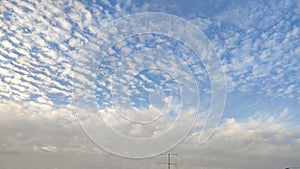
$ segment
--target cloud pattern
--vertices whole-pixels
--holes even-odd
[[[115,163],[116,158],[98,150],[85,136],[81,131],[72,106],[72,84],[79,88],[89,76],[88,71],[81,72],[81,76],[72,77],[77,57],[81,57],[78,52],[89,40],[93,36],[102,36],[97,31],[101,26],[118,17],[139,11],[150,11],[152,6],[145,2],[141,8],[132,1],[115,2],[103,1],[99,2],[75,1],[11,1],[3,1],[0,6],[1,11],[0,16],[0,111],[1,117],[0,166],[6,168],[16,168],[23,166],[34,168],[93,168],[106,168],[119,167]],[[297,1],[263,2],[253,1],[234,4],[236,8],[215,15],[209,18],[203,18],[185,17],[197,26],[208,36],[224,64],[228,85],[228,91],[255,92],[264,93],[271,97],[290,98],[300,100],[299,35],[299,17],[300,5]],[[181,162],[182,167],[199,168],[199,158],[204,168],[249,168],[253,166],[264,168],[275,168],[285,164],[296,164],[300,147],[298,127],[291,127],[289,123],[289,112],[288,107],[276,117],[270,116],[264,117],[259,114],[255,115],[244,121],[237,121],[233,119],[226,119],[217,130],[214,137],[206,144],[198,147],[193,135],[184,143],[175,150],[190,153],[181,159],[189,159],[190,163]],[[148,168],[149,161],[139,161],[134,165],[132,161],[121,159],[122,168]],[[102,82],[98,97],[106,100],[107,84]],[[138,127],[130,129],[123,128],[135,135],[141,132]],[[150,168],[157,168],[155,164],[160,158],[155,158],[151,160]],[[141,93],[148,88],[142,87],[131,92]],[[118,121],[114,122],[112,118],[108,118],[112,124],[123,127]],[[52,161],[57,161],[59,157],[63,159],[61,163],[55,165]],[[14,163],[12,159],[25,159],[18,164]],[[238,162],[232,157],[239,157],[245,161]],[[39,158],[41,162],[36,162],[31,158]],[[97,159],[108,162],[102,164]],[[279,162],[270,162],[277,158]],[[204,122],[199,120],[199,127]],[[76,159],[75,163],[67,163]],[[196,129],[194,134],[199,134]],[[203,75],[201,71],[199,78]],[[30,166],[26,161],[30,161]]]

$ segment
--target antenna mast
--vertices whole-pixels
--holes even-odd
[[[168,169],[172,169],[171,168],[172,165],[176,167],[177,163],[173,163],[172,160],[172,158],[170,157],[175,156],[179,154],[173,154],[169,153],[167,154],[163,154],[161,155],[166,155],[167,157],[167,163],[159,163],[162,164],[167,164],[168,165]]]

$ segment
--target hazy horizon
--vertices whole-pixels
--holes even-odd
[[[34,0],[5,0],[0,2],[0,165],[0,169],[142,169],[167,168],[167,156],[158,155],[164,153],[178,153],[172,159],[178,169],[281,169],[300,166],[300,5],[300,1],[276,0],[264,1],[214,0],[210,1],[196,0],[177,1],[173,0],[112,0],[64,0],[60,1]]]

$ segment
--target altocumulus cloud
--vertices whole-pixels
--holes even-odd
[[[90,3],[77,1],[44,1],[38,2],[30,1],[5,1],[1,3],[0,24],[0,116],[0,167],[5,169],[24,168],[68,168],[73,169],[85,168],[89,169],[100,168],[158,168],[157,162],[164,160],[160,157],[143,160],[133,160],[116,157],[97,148],[86,136],[81,129],[75,115],[71,98],[73,85],[77,87],[92,86],[89,79],[90,73],[87,69],[74,79],[72,77],[75,61],[79,57],[78,50],[87,43],[91,36],[102,36],[96,31],[103,25],[115,18],[138,11],[151,11],[151,3],[144,3],[141,7],[130,1],[116,2],[103,1]],[[259,3],[249,2],[245,11],[240,7],[233,10],[223,12],[210,18],[189,19],[206,33],[212,41],[225,66],[230,92],[238,90],[245,92],[254,90],[278,97],[290,97],[299,99],[299,54],[299,27],[294,23],[299,23],[299,3],[282,1],[278,5],[272,1],[266,5]],[[296,165],[300,158],[299,154],[300,148],[299,129],[288,122],[293,116],[286,107],[281,113],[273,115],[262,115],[270,112],[259,112],[243,120],[231,118],[224,119],[216,131],[213,137],[203,144],[198,144],[199,130],[195,129],[187,139],[174,150],[184,156],[177,156],[178,168],[209,168],[213,169],[264,168],[282,168],[288,165]],[[140,133],[139,128],[130,128],[124,123],[119,123],[108,116],[109,121],[120,128],[133,133]],[[197,123],[198,127],[203,126],[203,122],[200,118]],[[286,12],[285,16],[280,12],[283,8]],[[119,143],[115,140],[111,140],[114,145]],[[215,28],[219,33],[212,32]],[[238,30],[232,31],[232,26]],[[145,147],[145,150],[152,147]]]

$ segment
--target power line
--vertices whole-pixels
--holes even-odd
[[[177,153],[173,154],[171,153],[167,153],[169,154],[161,154],[167,156],[167,162],[165,163],[158,163],[161,164],[167,164],[168,168],[169,169],[171,169],[171,166],[175,166],[176,169],[177,163],[172,162],[172,156],[177,156],[178,154]]]

